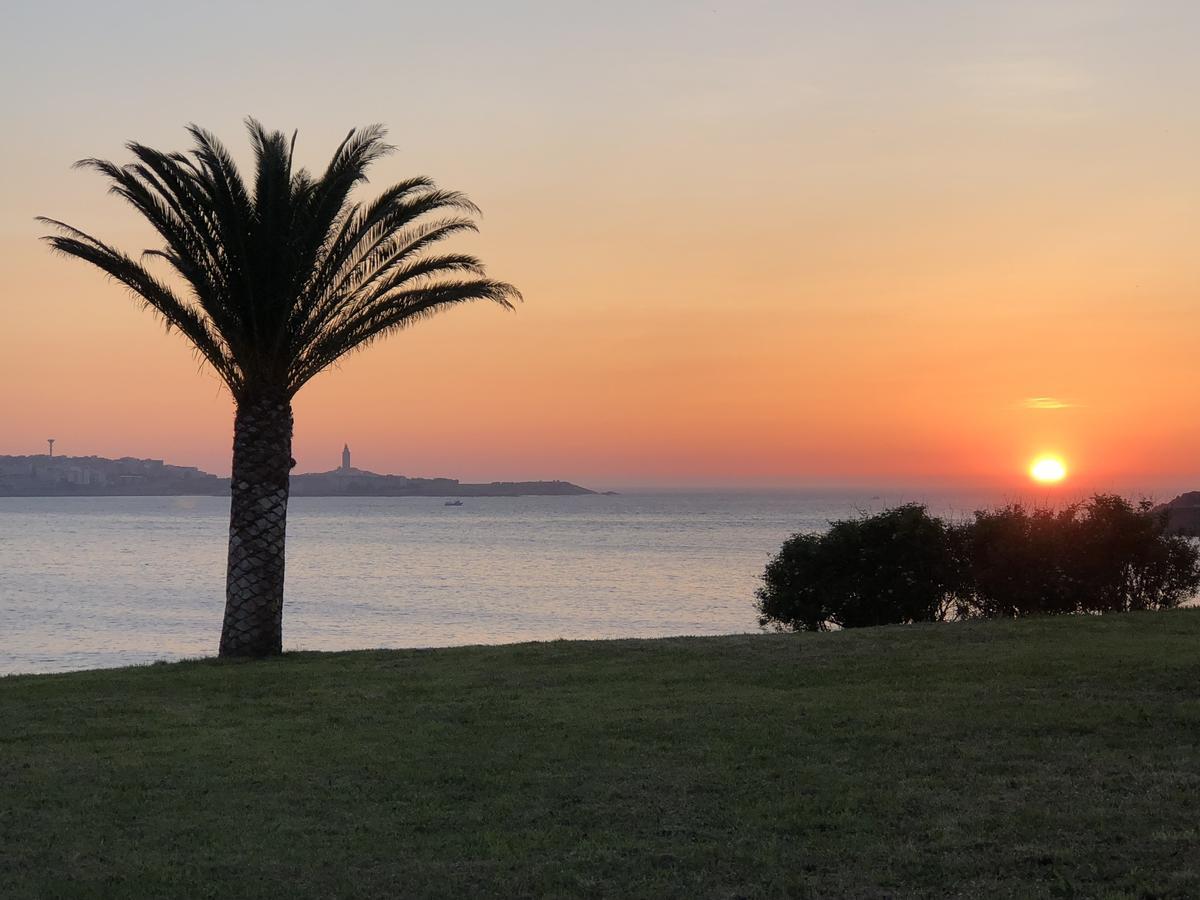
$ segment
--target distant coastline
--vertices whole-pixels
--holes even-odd
[[[1200,537],[1200,491],[1193,491],[1183,493],[1167,503],[1161,504],[1154,508],[1154,512],[1165,513],[1167,517],[1167,527],[1168,531],[1192,537]]]
[[[208,473],[196,467],[172,465],[158,459],[82,457],[43,454],[28,456],[0,456],[0,497],[121,496],[228,496],[231,480]],[[343,455],[343,467],[326,472],[295,474],[290,478],[292,496],[475,497],[549,496],[586,495],[597,492],[561,480],[512,482],[466,483],[450,478],[422,478],[381,474],[350,467],[348,448]]]

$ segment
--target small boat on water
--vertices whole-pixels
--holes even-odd
[[[444,505],[450,507],[459,507],[463,506],[463,501],[455,499],[457,500],[447,500]]]

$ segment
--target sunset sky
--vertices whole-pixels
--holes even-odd
[[[887,0],[834,2],[493,2],[307,4],[36,3],[6,2],[0,48],[4,134],[0,152],[0,455],[41,452],[49,436],[63,455],[148,456],[228,473],[233,404],[181,339],[95,271],[46,251],[34,215],[59,217],[132,251],[151,246],[151,236],[95,174],[69,168],[81,156],[126,160],[124,140],[184,150],[191,120],[213,130],[245,161],[244,116],[298,135],[297,158],[319,169],[349,127],[382,121],[400,150],[376,168],[369,192],[417,172],[466,193],[484,209],[482,234],[458,241],[526,295],[515,314],[485,305],[457,309],[371,348],[309,384],[296,399],[298,471],[333,469],[346,440],[362,469],[473,480],[562,478],[597,487],[695,485],[1025,486],[1034,456],[1060,453],[1071,471],[1065,484],[1171,494],[1200,484],[1200,53],[1200,5],[1193,2]]]

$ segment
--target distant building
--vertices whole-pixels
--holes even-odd
[[[345,444],[342,453],[341,471],[349,471],[351,468],[351,454],[347,443]]]
[[[110,459],[94,456],[83,457],[51,456],[47,453],[26,457],[0,456],[0,496],[111,495],[183,495],[187,494],[218,495],[228,492],[228,482],[194,467],[166,465],[162,459],[140,459],[129,457]]]

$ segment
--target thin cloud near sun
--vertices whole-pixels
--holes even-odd
[[[1044,397],[1032,397],[1024,399],[1020,404],[1023,409],[1048,410],[1076,408],[1082,405],[1053,397]]]

